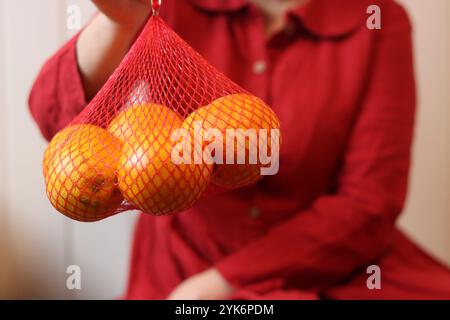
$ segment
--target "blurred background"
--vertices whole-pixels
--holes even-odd
[[[99,223],[85,224],[70,221],[54,210],[46,198],[41,168],[42,157],[46,144],[29,114],[27,104],[28,91],[43,62],[77,31],[67,27],[71,6],[76,5],[81,11],[82,24],[88,21],[94,11],[93,5],[87,0],[0,0],[0,282],[0,298],[47,298],[80,299],[117,298],[123,293],[126,284],[132,232],[136,213],[121,214]],[[414,147],[413,165],[407,204],[400,222],[401,227],[423,247],[440,260],[450,264],[450,62],[450,0],[401,0],[402,4],[407,8],[414,26],[415,51],[419,106]],[[69,265],[81,266],[81,290],[67,290],[66,285],[66,270]]]

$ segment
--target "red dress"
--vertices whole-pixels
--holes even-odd
[[[279,116],[283,135],[279,173],[249,187],[208,197],[187,212],[167,217],[140,216],[134,239],[127,298],[162,299],[182,280],[211,266],[215,266],[236,290],[234,298],[320,298],[343,299],[374,298],[450,298],[450,271],[419,249],[395,227],[395,221],[402,210],[406,194],[415,111],[415,96],[410,23],[404,10],[392,0],[347,0],[315,0],[289,13],[287,27],[267,41],[264,36],[264,19],[255,6],[243,0],[164,0],[161,14],[164,19],[189,43],[215,66],[248,90],[268,102]],[[86,104],[76,60],[75,37],[45,64],[31,92],[29,109],[48,140],[81,111]],[[371,3],[381,6],[382,30],[369,30],[366,26],[367,8]],[[366,268],[373,263],[381,267],[381,290],[368,290]]]

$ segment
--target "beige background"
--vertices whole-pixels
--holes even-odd
[[[32,82],[44,60],[62,44],[72,32],[66,29],[66,9],[69,4],[80,5],[83,21],[87,20],[93,11],[92,5],[86,0],[0,0],[0,216],[0,298],[111,298],[119,296],[123,292],[126,280],[131,235],[135,214],[123,214],[96,224],[82,224],[70,221],[54,211],[46,200],[42,178],[40,163],[45,144],[29,115],[26,102],[27,95]],[[436,256],[450,264],[450,125],[450,88],[450,0],[402,0],[409,11],[415,27],[415,40],[420,109],[418,117],[410,192],[405,212],[400,222],[403,228]],[[81,265],[82,271],[82,290],[70,291],[65,288],[66,267],[71,264]]]

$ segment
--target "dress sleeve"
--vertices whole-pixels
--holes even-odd
[[[302,288],[319,290],[349,277],[353,272],[368,265],[386,252],[392,242],[395,221],[403,207],[407,186],[415,110],[415,86],[412,55],[411,28],[407,15],[401,7],[393,4],[391,13],[385,13],[383,27],[375,37],[376,44],[372,70],[364,101],[351,135],[338,178],[338,187],[336,193],[320,196],[305,212],[300,212],[291,219],[273,227],[269,232],[228,256],[215,265],[232,286],[237,288],[247,286],[273,278],[295,279]]]
[[[78,68],[76,52],[76,42],[79,36],[75,36],[70,40],[54,55],[45,63],[33,85],[29,98],[29,108],[32,115],[39,127],[44,137],[49,140],[61,129],[65,126],[82,111],[86,104],[86,101],[80,74]]]

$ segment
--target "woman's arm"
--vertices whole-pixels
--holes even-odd
[[[74,37],[67,43],[45,63],[33,85],[29,97],[28,103],[31,114],[38,125],[44,138],[49,140],[61,129],[66,125],[82,111],[86,104],[86,101],[78,68],[75,48],[77,37]]]
[[[89,25],[79,34],[73,38],[45,63],[32,88],[29,99],[29,105],[30,111],[45,138],[49,139],[82,111],[86,104],[98,91],[123,58],[149,13],[151,2],[142,0],[95,0],[94,2],[100,11]]]
[[[77,42],[77,51],[78,63],[83,83],[85,94],[88,100],[94,96],[119,64],[127,52],[142,25],[148,16],[150,11],[150,0],[93,0],[101,13],[97,15],[85,30],[81,33]]]

